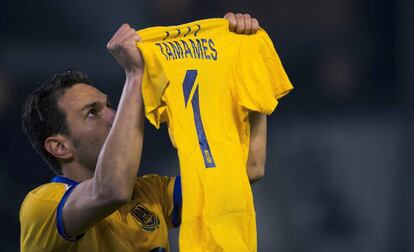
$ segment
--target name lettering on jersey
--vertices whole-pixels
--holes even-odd
[[[137,222],[146,231],[153,231],[159,227],[160,222],[158,216],[153,212],[152,212],[142,204],[138,204],[133,208],[132,208],[130,212],[131,214]]]
[[[166,60],[170,61],[171,60],[186,59],[190,58],[194,59],[211,60],[217,60],[218,56],[218,53],[215,47],[214,39],[201,38],[197,38],[198,33],[201,29],[201,26],[197,24],[195,28],[187,27],[183,33],[180,29],[176,29],[175,35],[170,32],[165,30],[165,37],[163,38],[163,42],[171,36],[174,35],[174,38],[185,37],[182,39],[178,39],[165,42],[155,43],[155,46],[159,47],[159,52],[164,56]],[[193,35],[195,38],[185,38],[194,30]]]

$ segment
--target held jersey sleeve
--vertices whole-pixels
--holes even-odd
[[[142,88],[146,117],[157,129],[162,121],[167,123],[171,141],[177,149],[179,157],[183,198],[182,219],[180,234],[180,251],[256,251],[256,228],[255,215],[251,190],[246,171],[249,141],[250,136],[248,114],[252,111],[271,114],[280,99],[293,88],[286,74],[270,39],[262,28],[255,35],[241,35],[229,31],[227,19],[207,19],[177,26],[147,28],[138,32],[142,39],[137,45],[143,55],[145,64]]]

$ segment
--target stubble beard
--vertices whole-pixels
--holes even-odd
[[[74,138],[73,141],[74,145],[77,150],[77,154],[78,160],[79,163],[86,168],[91,171],[95,171],[99,155],[102,145],[93,141],[89,142],[83,139]]]

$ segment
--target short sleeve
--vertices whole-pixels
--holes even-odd
[[[287,94],[293,87],[283,67],[279,57],[275,49],[271,40],[264,30],[260,30],[254,35],[244,36],[240,50],[240,54],[235,65],[233,73],[233,77],[235,81],[235,93],[237,97],[239,105],[250,111],[255,111],[267,114],[271,114],[277,105],[279,99]]]
[[[49,183],[29,193],[22,204],[20,211],[21,233],[21,251],[55,251],[60,247],[66,245],[70,242],[78,241],[83,235],[83,234],[76,237],[70,237],[64,232],[62,217],[62,210],[66,200],[75,186],[68,186],[62,183]]]
[[[44,199],[34,196],[28,196],[23,203],[20,211],[21,233],[21,251],[53,251],[53,249],[59,246],[59,243],[64,242],[63,238],[59,235],[57,228],[57,221],[56,217],[59,201],[57,200]]]
[[[138,45],[144,59],[145,64],[144,69],[144,73],[142,81],[142,93],[144,102],[145,110],[145,114],[148,120],[158,129],[160,124],[161,123],[167,120],[166,113],[166,103],[161,99],[168,84],[168,81],[165,74],[163,70],[162,63],[158,60],[151,47],[151,43],[140,42]]]

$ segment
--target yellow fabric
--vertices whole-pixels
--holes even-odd
[[[147,252],[158,247],[162,247],[169,251],[168,234],[168,228],[171,222],[171,215],[173,208],[173,191],[175,178],[171,178],[150,175],[135,179],[133,200],[91,228],[77,241],[67,241],[58,233],[56,215],[57,207],[68,186],[62,183],[51,183],[45,184],[31,191],[26,197],[22,204],[20,212],[21,232],[21,251],[25,252],[48,251],[80,251],[91,252],[118,251],[122,252],[137,251],[143,251]],[[132,212],[138,209],[147,209],[155,215],[155,226],[138,220]]]
[[[145,63],[143,82],[143,93],[146,116],[153,125],[158,128],[161,122],[167,122],[172,143],[177,148],[180,162],[183,196],[182,222],[180,233],[180,251],[257,251],[255,214],[251,190],[246,171],[250,129],[248,115],[251,110],[269,114],[275,109],[279,99],[293,89],[270,39],[264,30],[260,29],[255,35],[240,35],[229,32],[227,19],[207,19],[177,26],[147,28],[136,32],[143,38],[137,45],[143,55]]]

